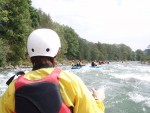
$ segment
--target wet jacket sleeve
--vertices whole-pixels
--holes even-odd
[[[60,90],[62,94],[63,101],[64,101],[66,105],[70,107],[71,106],[73,107],[73,111],[75,111],[72,113],[104,113],[104,106],[103,102],[99,101],[100,100],[95,100],[91,93],[80,78],[78,76],[71,74],[67,72],[61,72],[60,79]]]
[[[12,82],[7,89],[3,96],[0,97],[0,113],[14,113],[14,104],[15,106],[14,102],[15,104],[14,99],[14,82]]]

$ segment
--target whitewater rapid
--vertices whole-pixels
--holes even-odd
[[[120,62],[110,62],[109,64],[105,64],[103,65],[99,68],[91,68],[89,64],[80,69],[71,69],[71,66],[57,66],[71,73],[73,73],[80,77],[84,82],[89,89],[90,91],[94,86],[96,89],[100,89],[105,92],[105,95],[106,99],[104,100],[105,108],[105,113],[150,113],[150,65],[141,64],[138,62],[128,62],[124,63]],[[19,69],[0,70],[0,95],[2,95],[6,89],[7,88],[6,81],[13,75],[18,71],[23,71],[27,72],[31,70],[30,68],[17,68]]]

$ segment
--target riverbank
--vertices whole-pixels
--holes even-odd
[[[11,69],[24,68],[32,68],[32,64],[29,62],[27,62],[23,64],[18,66],[19,65],[15,66],[12,65],[1,67],[0,66],[0,70],[7,69]],[[62,66],[66,66],[70,65],[70,67],[72,63],[76,64],[80,61],[78,60],[70,60],[64,59],[64,60],[60,62],[58,60],[57,65],[59,66],[64,65]],[[142,62],[138,61],[142,64],[145,64],[150,65],[150,62],[144,62],[140,61]],[[82,63],[85,64],[90,63],[87,61],[83,60]],[[122,62],[120,61],[109,61],[112,62]],[[123,62],[121,63],[126,63],[130,61],[125,61],[127,62]]]
[[[15,66],[11,65],[0,67],[0,70],[7,69],[11,69],[24,68],[32,68],[32,64],[29,62],[25,62],[25,63],[21,65],[17,65]],[[58,60],[57,65],[71,65],[72,60],[71,62],[71,60],[65,60],[67,59],[64,60],[60,62]]]

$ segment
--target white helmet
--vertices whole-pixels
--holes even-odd
[[[29,35],[27,43],[27,48],[29,56],[29,57],[38,56],[48,56],[53,57],[57,55],[58,51],[61,46],[60,40],[59,37],[56,32],[50,29],[38,29],[36,30],[35,30]]]

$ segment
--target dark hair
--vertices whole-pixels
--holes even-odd
[[[93,60],[91,64],[93,67],[95,65]]]
[[[57,63],[56,62],[56,57],[40,56],[34,56],[30,58],[33,66],[40,65],[47,65],[55,67]]]

